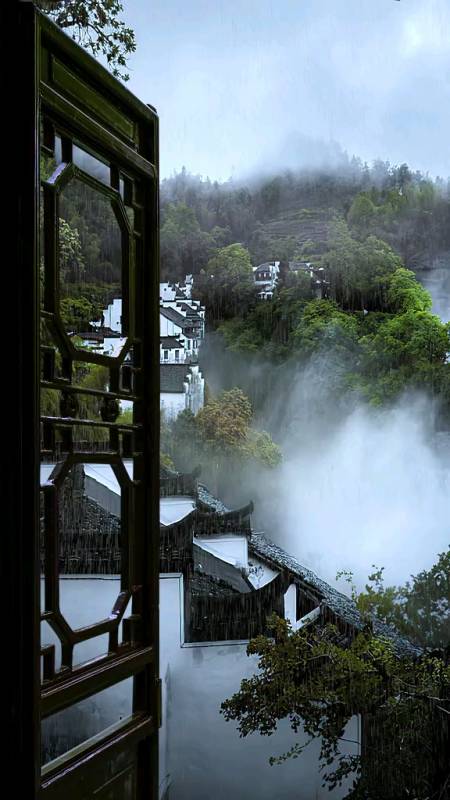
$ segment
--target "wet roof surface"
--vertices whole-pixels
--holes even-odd
[[[364,626],[364,622],[353,600],[333,587],[261,533],[252,533],[249,539],[249,555],[253,554],[273,568],[278,569],[286,569],[318,593],[329,608],[344,621],[361,630]],[[418,656],[423,651],[402,635],[392,626],[385,623],[373,617],[373,629],[377,636],[384,637],[392,642],[398,655],[411,656]],[[214,510],[223,513],[230,511],[223,503],[211,494],[205,486],[199,484],[199,499]]]
[[[302,565],[293,557],[288,554],[281,548],[259,533],[252,533],[249,542],[249,551],[273,566],[284,567],[321,594],[327,606],[339,617],[359,629],[364,628],[364,623],[354,601],[346,595],[342,593],[320,578],[310,569]],[[421,650],[404,637],[392,626],[382,622],[374,617],[372,620],[374,633],[390,640],[393,644],[398,654],[405,655],[419,655]]]
[[[160,524],[166,526],[170,525],[182,519],[192,512],[196,506],[195,499],[188,496],[183,496],[172,496],[160,498]]]

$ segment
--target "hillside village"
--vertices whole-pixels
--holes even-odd
[[[265,210],[243,193],[230,193],[228,211],[235,222],[213,226],[204,198],[196,207],[207,230],[201,230],[193,210],[183,203],[165,205],[165,218],[172,223],[172,240],[162,226],[164,282],[159,285],[159,355],[162,438],[160,477],[160,661],[162,705],[160,800],[214,797],[218,779],[225,795],[248,800],[243,786],[257,780],[259,800],[290,796],[299,779],[316,800],[329,796],[320,778],[320,734],[300,764],[290,761],[281,774],[270,769],[268,758],[291,747],[292,729],[282,724],[273,740],[255,736],[242,741],[220,712],[221,704],[237,692],[242,679],[254,677],[257,657],[247,658],[247,642],[270,632],[267,621],[273,613],[295,632],[321,637],[331,624],[345,654],[368,625],[354,599],[337,591],[303,563],[300,543],[296,559],[278,545],[276,520],[255,530],[252,490],[235,503],[226,499],[224,475],[245,493],[245,472],[276,469],[282,459],[281,449],[265,430],[257,430],[257,414],[277,393],[274,366],[304,366],[318,353],[327,353],[326,370],[332,370],[333,410],[339,415],[339,395],[347,401],[349,390],[377,406],[390,401],[407,385],[431,385],[447,398],[448,330],[431,312],[431,299],[398,254],[398,230],[387,232],[391,203],[384,192],[357,195],[344,217],[347,189],[336,187],[339,213],[305,210],[241,235],[250,204],[264,219],[276,206],[272,190],[260,194]],[[120,636],[111,637],[107,648],[123,654],[140,635],[135,614],[125,615],[127,599],[120,594],[119,576],[123,571],[123,515],[132,520],[129,498],[137,487],[133,387],[141,365],[127,336],[129,320],[124,317],[117,254],[105,240],[86,281],[82,253],[67,270],[60,319],[73,348],[102,356],[98,363],[73,364],[73,377],[85,397],[77,409],[65,388],[59,397],[45,388],[41,395],[43,461],[41,469],[42,486],[58,486],[60,606],[77,631],[110,613],[120,620]],[[71,708],[77,725],[51,718],[43,725],[43,762],[51,761],[92,733],[90,716]],[[229,368],[228,390],[216,397],[207,392],[209,361],[202,356],[206,331],[218,331],[224,353],[242,364],[242,381]],[[377,740],[380,726],[353,712],[347,715],[344,740],[352,740],[345,754],[356,762]],[[131,713],[129,686],[119,685],[112,700],[106,695],[93,700],[93,716],[106,727]],[[420,648],[375,614],[369,625],[396,656],[419,656]],[[67,653],[60,648],[54,631],[43,619],[44,684],[66,668]],[[44,367],[51,376],[64,368],[64,341],[43,324]],[[81,639],[74,652],[75,666],[102,655],[105,644]],[[94,243],[102,209],[88,204],[90,218],[79,247]],[[419,179],[407,207],[411,226],[425,187]],[[55,436],[55,419],[80,415],[74,437],[64,421]],[[69,469],[57,460],[75,445],[81,455]],[[204,764],[217,760],[217,746],[224,748],[217,770],[206,778]],[[66,221],[77,225],[74,208],[85,196],[77,191]],[[337,799],[344,797],[351,777],[333,790]],[[445,749],[446,728],[436,747],[438,761]],[[327,401],[321,389],[314,397],[315,406]],[[85,419],[94,421],[86,441]],[[260,359],[270,369],[251,369]],[[301,229],[295,242],[291,234],[298,222]],[[43,574],[46,568],[46,553],[41,553]],[[240,214],[231,214],[236,200]],[[165,245],[177,241],[172,253]],[[111,392],[111,379],[120,390]]]
[[[292,632],[313,631],[320,637],[331,623],[345,651],[368,625],[353,599],[340,592],[277,544],[277,531],[254,530],[252,496],[243,498],[243,507],[227,507],[219,487],[218,457],[198,458],[188,446],[185,467],[164,451],[160,469],[160,551],[159,555],[161,716],[159,800],[214,797],[219,779],[224,795],[246,800],[248,796],[242,786],[258,780],[258,800],[288,797],[300,779],[310,796],[322,800],[328,795],[320,774],[320,736],[304,759],[289,762],[280,774],[269,767],[269,757],[290,750],[293,730],[282,724],[273,739],[255,735],[243,741],[220,713],[221,704],[238,691],[241,681],[254,675],[258,659],[247,656],[247,642],[268,632],[268,618],[273,614],[288,623]],[[160,408],[163,424],[171,430],[172,440],[180,439],[177,420],[186,425],[188,444],[195,444],[198,419],[221,400],[207,395],[208,374],[201,355],[207,330],[219,329],[225,343],[243,355],[242,363],[250,366],[252,357],[305,360],[324,343],[332,363],[355,366],[355,347],[360,347],[362,377],[377,389],[378,369],[385,369],[392,380],[399,359],[396,334],[404,341],[403,328],[393,328],[392,362],[387,361],[383,340],[383,360],[366,349],[375,327],[409,325],[418,309],[428,347],[428,325],[437,343],[431,357],[426,346],[407,359],[409,374],[400,362],[401,377],[416,376],[419,358],[443,379],[449,342],[446,328],[429,313],[431,299],[389,246],[372,237],[361,243],[341,224],[334,249],[322,256],[256,259],[238,242],[218,249],[203,270],[169,278],[159,285]],[[98,388],[108,393],[111,372],[91,364],[78,374],[90,394],[86,414],[95,420],[95,428],[87,447],[80,460],[65,472],[56,456],[68,443],[52,441],[43,448],[42,485],[59,485],[58,522],[61,609],[77,630],[110,613],[121,614],[120,638],[111,645],[124,654],[139,634],[133,613],[125,617],[125,598],[118,603],[123,550],[121,520],[128,512],[129,489],[134,485],[132,398],[134,356],[123,331],[121,288],[109,283],[94,316],[65,319],[65,331],[77,347],[116,359],[121,371],[120,400],[98,402]],[[91,716],[70,708],[74,723],[50,718],[43,728],[43,763],[50,762],[91,734]],[[277,467],[282,453],[269,434],[252,427],[253,400],[237,389],[243,415],[241,460],[262,456],[259,466]],[[372,727],[357,713],[346,719],[344,751],[355,760],[377,739],[378,723]],[[105,727],[131,713],[129,686],[117,686],[113,703],[107,695],[93,700],[94,717]],[[399,656],[419,656],[420,649],[391,625],[374,616],[371,629]],[[56,633],[43,620],[43,653],[52,654],[45,663],[43,681],[49,680],[66,666]],[[75,665],[100,657],[105,645],[93,639],[77,643]],[[50,397],[43,417],[43,444],[57,414],[72,417],[70,399],[63,394],[60,408],[53,412]],[[110,432],[101,429],[118,420],[117,461],[109,462]],[[211,456],[220,418],[213,416],[206,442]],[[204,764],[217,759],[218,747],[226,752],[216,770],[205,774]],[[346,796],[350,777],[332,793],[337,800]],[[222,463],[239,477],[239,458]],[[435,749],[440,759],[445,747],[439,739]],[[351,282],[343,280],[351,263],[353,270]],[[372,375],[363,364],[369,352]],[[360,263],[370,265],[361,278]],[[52,369],[59,365],[52,349]],[[235,424],[233,405],[227,417]],[[80,599],[89,595],[89,609]],[[46,554],[41,553],[43,574]],[[259,386],[259,398],[267,387]]]
[[[167,419],[174,418],[182,410],[189,409],[195,414],[204,405],[204,380],[198,364],[198,353],[205,335],[205,309],[193,295],[193,275],[187,275],[184,281],[174,284],[160,283],[160,406]]]
[[[5,590],[8,652],[7,764],[17,763],[16,795],[51,800],[411,800],[450,800],[450,547],[448,540],[450,465],[450,184],[446,143],[440,123],[445,70],[445,16],[427,8],[426,21],[417,2],[389,2],[382,15],[355,8],[318,18],[313,3],[271,8],[217,9],[203,3],[167,10],[137,1],[23,0],[5,5],[5,32],[12,42],[25,42],[24,72],[9,82],[20,101],[14,201],[9,232],[18,229],[10,304],[19,334],[13,336],[10,462],[6,490]],[[350,153],[358,146],[366,156],[390,153],[395,163],[375,158],[370,164]],[[150,86],[144,103],[125,86]]]
[[[225,761],[220,767],[220,779],[227,792],[240,799],[238,783],[252,780],[255,771],[265,775],[258,793],[260,800],[272,800],[281,783],[287,788],[295,773],[318,799],[329,795],[321,786],[316,753],[294,770],[291,763],[281,777],[269,769],[267,759],[273,751],[273,742],[243,743],[219,714],[220,703],[236,689],[244,676],[251,674],[256,662],[246,657],[246,642],[266,630],[267,619],[273,612],[288,621],[294,631],[310,625],[321,629],[330,622],[338,628],[343,642],[352,640],[365,623],[352,600],[332,587],[252,526],[253,504],[250,497],[246,507],[231,510],[209,491],[208,479],[194,463],[190,474],[160,467],[160,583],[162,707],[160,800],[167,800],[173,794],[179,800],[213,796],[218,771],[207,778],[201,766],[215,757],[218,739],[230,754],[235,769],[229,770]],[[76,628],[83,624],[77,604],[75,577],[92,596],[95,607],[90,612],[98,616],[114,594],[121,561],[120,530],[122,483],[110,465],[86,462],[72,469],[66,489],[70,493],[76,488],[77,507],[68,514],[60,508],[61,547],[60,551],[62,603]],[[184,409],[196,413],[204,406],[205,380],[199,366],[199,354],[205,335],[206,309],[197,297],[192,274],[180,281],[160,283],[160,406],[166,418],[175,419]],[[85,345],[113,355],[121,346],[121,299],[116,297],[103,313],[102,322],[82,336]],[[257,301],[264,303],[273,296],[280,274],[280,261],[262,263],[252,271]],[[326,297],[327,285],[324,270],[304,260],[286,264],[288,271],[306,273],[318,298]],[[376,621],[376,633],[388,640],[399,655],[415,655],[420,651],[389,625]],[[45,759],[56,758],[60,749],[76,746],[77,740],[65,741],[60,731],[50,721],[44,732]],[[349,737],[353,742],[348,751],[358,755],[364,746],[364,733],[357,716],[349,724]],[[113,712],[107,700],[97,702],[96,711],[107,725]],[[57,475],[58,466],[49,462],[40,468],[43,483]],[[281,751],[289,747],[289,729],[278,733],[276,747]],[[95,658],[95,642],[85,643],[82,658]],[[127,692],[116,696],[115,705],[127,713]],[[132,480],[132,462],[125,459],[128,480]],[[194,712],[199,706],[207,709],[201,719]],[[100,542],[97,535],[99,523],[105,533]],[[344,797],[346,784],[333,796]],[[53,633],[47,631],[50,646],[54,640]],[[132,630],[123,629],[124,642]]]

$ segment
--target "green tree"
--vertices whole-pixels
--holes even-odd
[[[76,397],[72,394],[65,395],[64,390],[45,389],[41,390],[40,405],[40,412],[42,416],[75,416],[82,420],[102,421],[101,408],[103,401],[103,396],[83,392],[83,389],[93,389],[104,393],[108,389],[109,371],[105,366],[90,363],[74,361],[73,366],[72,383],[82,391]],[[109,431],[105,428],[76,425],[73,432],[74,440],[80,442],[101,443],[107,441],[109,437]],[[54,348],[54,341],[47,328],[44,324],[41,328],[41,343]],[[61,358],[60,351],[55,349],[55,362],[57,373],[61,367]],[[83,343],[79,338],[73,341],[78,348],[82,347]]]
[[[248,398],[241,389],[235,388],[228,391],[223,391],[216,397],[211,399],[198,413],[196,417],[196,430],[203,445],[211,451],[215,457],[241,458],[245,459],[252,458],[268,466],[275,466],[281,462],[281,450],[272,440],[269,434],[264,431],[259,431],[251,427],[253,412],[251,404]]]
[[[331,248],[322,258],[322,265],[326,269],[330,284],[330,295],[344,308],[350,310],[382,310],[385,303],[386,285],[390,275],[403,264],[401,260],[387,243],[373,236],[369,236],[365,241],[359,242],[351,237],[347,224],[342,220],[336,219],[333,224]]]
[[[292,332],[291,341],[294,348],[303,358],[308,357],[313,353],[324,348],[331,354],[337,351],[354,351],[357,341],[357,321],[351,314],[342,312],[334,301],[317,299],[305,304],[299,323]]]
[[[353,800],[436,800],[444,798],[449,775],[445,741],[449,733],[450,683],[450,667],[439,653],[406,656],[397,654],[392,641],[373,635],[368,617],[366,628],[351,637],[345,636],[334,625],[317,623],[293,631],[286,620],[273,617],[268,621],[269,638],[261,635],[249,643],[247,654],[258,657],[258,669],[252,677],[242,681],[239,691],[222,703],[221,710],[227,720],[236,720],[240,737],[258,732],[262,735],[272,735],[281,720],[288,720],[293,733],[293,745],[287,752],[272,757],[271,763],[281,763],[288,758],[302,756],[312,741],[320,740],[320,766],[324,783],[331,790],[348,777],[354,781],[346,797]],[[350,754],[343,746],[346,740],[346,725],[355,714],[363,715],[365,735],[364,755]]]
[[[161,230],[161,267],[163,276],[167,279],[178,279],[189,273],[197,274],[204,265],[216,246],[214,236],[201,231],[199,223],[194,210],[185,203],[167,204],[164,212]],[[216,229],[215,236],[221,236]]]
[[[78,230],[73,228],[66,220],[59,218],[59,269],[60,281],[64,284],[68,282],[79,282],[85,270],[85,265],[83,251]]]
[[[61,317],[66,331],[77,334],[91,330],[91,322],[97,319],[99,315],[99,309],[97,305],[82,295],[78,297],[65,297],[61,299],[59,308]]]
[[[103,55],[106,59],[108,65],[114,75],[128,82],[129,76],[124,70],[127,64],[127,57],[136,50],[135,33],[119,18],[123,11],[123,5],[117,0],[35,0],[35,4],[42,10],[61,28],[66,30],[73,39],[88,50],[95,56]]]
[[[365,615],[373,615],[384,622],[395,625],[398,630],[415,641],[424,648],[446,649],[450,646],[450,548],[439,554],[437,562],[428,570],[421,571],[403,586],[385,586],[383,573],[385,568],[374,568],[374,572],[370,575],[364,591],[358,594],[352,583],[352,594],[361,613]],[[352,573],[345,573],[347,579],[350,584],[353,578]]]
[[[387,302],[391,310],[395,313],[403,313],[409,311],[431,311],[432,301],[430,293],[418,282],[414,272],[399,267],[391,276],[388,282],[387,293]]]
[[[198,413],[195,419],[197,433],[204,454],[211,465],[212,472],[216,479],[216,489],[219,495],[221,482],[230,468],[239,468],[250,461],[268,467],[276,467],[282,459],[280,448],[274,443],[267,432],[257,431],[251,427],[253,413],[251,403],[241,389],[235,388],[223,392],[208,402]]]
[[[348,213],[347,219],[350,226],[353,229],[361,236],[367,235],[372,228],[376,215],[376,207],[369,195],[365,193],[357,195],[352,204]]]
[[[395,397],[407,387],[424,388],[435,394],[440,393],[447,370],[446,360],[449,347],[449,326],[442,323],[439,318],[426,311],[410,311],[396,315],[379,324],[374,333],[361,338],[360,342],[362,350],[360,374],[356,381],[363,393],[373,402],[378,404]]]
[[[225,481],[229,474],[256,465],[267,468],[277,467],[281,460],[281,450],[273,441],[267,432],[258,430],[252,427],[253,410],[250,401],[239,388],[234,388],[209,399],[203,408],[194,416],[190,410],[181,412],[176,419],[169,423],[163,422],[161,446],[170,456],[178,469],[190,472],[194,466],[201,464],[211,486],[220,494],[219,486]]]
[[[197,414],[196,423],[197,429],[203,442],[208,446],[227,455],[231,455],[238,450],[242,450],[246,447],[249,427],[252,416],[252,410],[251,403],[240,389],[236,388],[222,393],[216,398],[211,399]]]
[[[218,329],[222,334],[230,350],[237,352],[256,353],[261,353],[267,341],[272,337],[274,308],[272,301],[265,301],[257,304],[253,310],[245,318],[235,317],[222,323]]]
[[[209,261],[205,269],[195,287],[201,292],[202,299],[212,320],[217,321],[238,314],[243,314],[255,297],[255,290],[251,260],[248,250],[240,244],[236,243],[220,249]]]

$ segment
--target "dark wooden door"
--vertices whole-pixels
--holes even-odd
[[[22,298],[21,384],[17,392],[16,483],[12,488],[16,504],[8,519],[6,558],[10,576],[11,638],[22,652],[11,659],[12,725],[19,785],[41,798],[128,800],[157,798],[157,732],[159,723],[158,638],[159,369],[158,314],[158,120],[154,109],[144,104],[28,3],[18,3],[15,21],[24,50],[25,84],[19,141],[23,144],[18,213],[21,228],[18,255],[17,291]]]

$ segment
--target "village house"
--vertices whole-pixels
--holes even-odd
[[[302,273],[307,275],[310,277],[316,297],[320,299],[327,297],[327,288],[329,283],[326,277],[326,271],[324,267],[317,267],[312,262],[300,260],[288,261],[288,271],[295,274]]]
[[[284,262],[276,261],[263,263],[253,269],[253,274],[256,288],[258,289],[257,297],[261,300],[265,300],[272,299],[274,291],[284,270],[289,273],[296,274],[302,273],[307,275],[310,279],[316,298],[322,298],[327,296],[327,292],[328,282],[326,278],[326,270],[322,267],[315,266],[312,262],[304,260],[292,260],[294,261]]]
[[[160,283],[160,309],[172,309],[177,316],[172,316],[172,322],[185,331],[191,341],[187,347],[191,351],[197,351],[205,334],[205,308],[198,299],[192,298],[193,282],[192,276],[188,275],[182,283]],[[166,323],[161,319],[161,335],[165,335]],[[179,318],[184,317],[184,322]]]
[[[176,417],[181,411],[188,409],[195,413],[204,405],[204,379],[198,365],[198,353],[205,334],[205,309],[200,302],[192,297],[193,281],[189,274],[182,283],[160,283],[160,406],[167,419]]]
[[[275,261],[271,262],[266,262],[252,269],[255,285],[258,290],[258,298],[262,300],[271,299],[278,280],[280,268],[280,261]]]
[[[180,337],[170,336],[160,336],[160,363],[186,363],[186,360],[189,360],[189,356],[186,352],[185,345],[185,339]]]
[[[181,411],[188,409],[195,413],[204,405],[204,387],[205,381],[198,365],[198,353],[205,334],[205,309],[198,300],[192,298],[192,276],[188,276],[179,284],[160,283],[160,407],[168,419],[176,417]],[[127,340],[122,335],[122,298],[115,298],[103,311],[101,320],[91,322],[91,330],[79,334],[86,347],[103,355],[118,356]],[[128,401],[122,401],[121,408],[125,409],[129,407]]]
[[[199,315],[195,311],[167,306],[160,306],[160,337],[165,337],[169,336],[184,339],[184,348],[191,359],[194,360],[198,357],[198,353],[203,336],[204,323]]]
[[[197,364],[191,364],[186,361],[182,363],[173,363],[165,362],[160,364],[160,407],[165,416],[166,420],[175,418],[181,412],[188,409],[195,414],[204,406],[204,379]]]
[[[122,298],[114,298],[102,312],[101,319],[90,322],[90,330],[77,333],[77,337],[81,339],[86,347],[97,353],[114,357],[118,356],[126,342],[126,338],[122,334]]]

